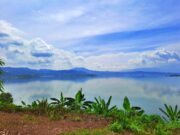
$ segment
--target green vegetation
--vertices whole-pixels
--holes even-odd
[[[118,111],[117,109],[115,122],[114,122],[109,126],[112,131],[117,132],[122,132],[123,130],[130,131],[136,134],[141,134],[160,135],[169,135],[173,134],[173,129],[180,129],[180,124],[178,112],[180,112],[179,111],[177,105],[173,111],[172,106],[169,106],[168,109],[171,108],[170,111],[168,110],[169,113],[166,113],[163,111],[165,113],[169,119],[169,121],[165,121],[158,115],[148,115],[144,113],[144,110],[139,107],[131,107],[129,99],[126,96],[124,99],[123,105],[123,109],[119,109]],[[170,113],[172,115],[167,115]],[[161,111],[163,110],[161,109],[160,109]]]
[[[84,130],[80,130],[72,131],[60,134],[61,135],[110,135],[111,131],[110,131],[107,129],[96,129],[92,130],[82,129]]]
[[[4,82],[0,80],[0,110],[8,111],[13,112],[17,109],[18,109],[18,106],[14,105],[13,102],[13,98],[11,94],[12,93],[8,93],[4,92],[3,83]],[[1,60],[3,59],[0,59],[0,68],[1,66],[3,66],[5,63]],[[0,76],[3,72],[1,69],[1,67],[0,69]]]
[[[110,107],[110,103],[111,103],[112,96],[110,96],[106,104],[105,100],[100,97],[98,98],[99,99],[95,98],[95,102],[93,103],[92,104],[89,108],[89,110],[88,108],[89,112],[96,114],[107,116],[111,114],[112,111],[116,109],[116,106]]]
[[[117,122],[115,122],[110,125],[109,124],[109,128],[111,131],[119,133],[123,131],[123,128],[120,123],[119,125],[119,122],[115,121]]]
[[[0,79],[0,92],[3,92],[3,83]],[[5,64],[2,60],[1,58],[0,60],[0,67],[4,65]],[[0,68],[0,76],[3,72]]]
[[[85,96],[82,92],[82,89],[81,89],[76,93],[75,98],[70,98],[72,97],[65,98],[68,100],[67,105],[71,110],[80,111],[88,108],[92,106],[90,105],[94,102],[88,101],[86,101]]]
[[[59,99],[55,98],[51,98],[52,101],[54,101],[50,103],[53,104],[58,108],[61,109],[65,108],[65,107],[67,104],[67,98],[64,97],[62,92],[61,91],[60,98]]]
[[[104,134],[113,132],[120,133],[128,131],[136,134],[149,135],[171,135],[175,131],[180,129],[179,113],[180,111],[176,105],[174,109],[172,108],[174,107],[165,105],[166,111],[159,109],[170,119],[165,120],[158,115],[149,115],[145,114],[143,109],[139,107],[135,106],[131,106],[129,99],[126,97],[124,98],[123,107],[122,109],[118,109],[115,105],[111,107],[111,101],[112,97],[110,96],[107,102],[103,99],[99,97],[98,100],[96,97],[94,102],[90,101],[86,101],[86,100],[81,88],[76,94],[75,97],[76,98],[64,97],[62,93],[60,95],[60,99],[51,98],[52,102],[49,103],[47,99],[45,99],[34,101],[30,104],[26,104],[26,103],[22,101],[22,106],[18,106],[13,104],[13,100],[12,96],[8,93],[4,93],[4,92],[0,94],[0,111],[17,112],[28,112],[32,113],[36,115],[44,115],[48,116],[51,120],[55,120],[64,119],[65,115],[70,113],[73,114],[78,114],[87,113],[94,114],[98,116],[110,118],[112,119],[111,123],[106,130],[93,130],[93,134],[100,134]],[[79,130],[77,131],[65,133],[68,135],[70,134],[88,135],[92,135],[89,130]],[[76,116],[71,119],[73,121],[81,121],[81,118],[78,116]],[[29,120],[34,119],[28,116],[26,119]]]
[[[32,112],[39,115],[46,114],[44,113],[48,112],[48,110],[50,106],[47,100],[48,99],[43,99],[41,100],[33,101],[32,104],[27,105],[23,100],[22,103],[23,104],[22,109],[28,112]]]
[[[13,98],[11,94],[9,93],[2,92],[0,95],[0,101],[1,103],[5,103],[9,104],[13,103]]]
[[[172,106],[169,105],[169,107],[166,103],[165,105],[164,103],[165,109],[164,111],[162,108],[159,108],[161,112],[165,114],[168,119],[167,120],[164,116],[163,118],[167,121],[169,120],[170,121],[176,121],[180,120],[180,110],[178,110],[178,108],[177,104],[173,110]]]
[[[111,117],[111,123],[107,129],[89,130],[79,130],[72,132],[65,133],[64,135],[69,135],[73,134],[80,135],[98,135],[111,134],[112,132],[121,133],[126,131],[131,132],[135,134],[150,135],[170,135],[176,134],[177,131],[180,131],[180,111],[177,105],[174,108],[165,104],[165,111],[161,107],[160,110],[166,117],[162,117],[158,115],[151,115],[145,114],[144,110],[140,107],[136,106],[132,106],[128,98],[129,97],[124,97],[123,108],[117,108],[116,106],[112,106],[111,103],[112,98],[111,95],[107,101],[106,101],[100,97],[96,98],[95,97],[95,101],[87,101],[81,89],[76,93],[74,98],[70,97],[64,97],[62,92],[60,95],[59,99],[55,98],[51,98],[50,104],[47,99],[45,99],[34,101],[30,104],[26,104],[23,100],[21,106],[15,105],[13,102],[13,98],[11,94],[5,92],[2,88],[2,81],[0,84],[0,111],[11,112],[23,112],[32,113],[36,115],[43,115],[47,116],[52,120],[56,120],[63,119],[68,113],[74,114],[78,114],[80,115],[84,113],[88,114],[92,114],[103,117],[107,118]],[[35,121],[34,117],[27,115],[24,119]],[[81,121],[81,119],[78,115],[71,120],[76,121]],[[0,65],[2,66],[4,64],[0,59]]]

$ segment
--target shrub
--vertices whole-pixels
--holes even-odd
[[[122,125],[118,122],[117,121],[109,125],[109,129],[114,132],[118,132],[119,133],[123,131],[123,129]]]
[[[9,104],[13,103],[13,98],[11,94],[9,93],[2,92],[0,95],[0,103],[5,103]]]
[[[170,133],[167,129],[165,124],[159,123],[158,123],[155,128],[155,135],[170,135]]]
[[[37,100],[32,102],[32,103],[28,105],[23,101],[22,102],[24,109],[24,110],[33,112],[33,113],[41,115],[39,114],[46,114],[47,113],[50,106],[47,100],[48,99],[43,99],[41,100]]]
[[[0,105],[0,109],[1,111],[10,112],[16,112],[21,110],[21,107],[19,106],[14,105],[16,104],[2,103]]]
[[[134,133],[139,134],[144,134],[145,132],[144,126],[146,126],[138,120],[134,120],[132,121],[131,121],[128,127],[128,129]]]

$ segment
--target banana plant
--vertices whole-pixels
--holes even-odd
[[[130,102],[128,98],[129,97],[125,97],[123,103],[123,107],[126,114],[130,116],[135,116],[135,115],[139,116],[143,115],[144,111],[141,107],[135,106],[131,106]]]
[[[89,101],[86,101],[85,96],[82,92],[82,89],[81,89],[75,94],[75,98],[71,98],[71,97],[66,98],[67,100],[67,105],[70,109],[75,110],[84,110],[91,106],[93,102]]]
[[[50,103],[54,105],[55,105],[59,108],[65,108],[67,104],[67,100],[68,102],[67,98],[64,97],[62,91],[59,98],[60,99],[54,98],[50,98],[53,102]]]
[[[106,116],[116,108],[116,106],[114,106],[110,107],[110,103],[111,103],[112,96],[110,96],[107,102],[103,99],[101,97],[95,98],[95,102],[93,103],[91,107],[91,111],[96,114],[101,114],[105,116]]]
[[[165,118],[163,115],[163,119],[167,121],[179,121],[180,119],[180,109],[179,111],[177,104],[174,109],[170,104],[169,106],[166,104],[164,104],[165,108],[164,110],[161,108],[158,109],[166,116]]]

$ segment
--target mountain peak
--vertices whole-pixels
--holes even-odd
[[[73,68],[70,70],[81,71],[91,71],[87,69],[82,67],[75,67],[77,68]]]

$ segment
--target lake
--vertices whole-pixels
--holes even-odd
[[[100,96],[107,100],[110,95],[112,96],[112,104],[122,108],[123,97],[128,96],[132,104],[134,105],[143,107],[147,113],[155,113],[160,114],[158,107],[163,107],[163,104],[166,103],[172,105],[176,105],[176,104],[180,106],[180,77],[159,77],[157,78],[96,78],[84,80],[38,80],[17,80],[6,82],[5,80],[5,90],[13,94],[15,104],[16,103],[20,105],[22,100],[28,103],[30,103],[35,100],[44,98],[59,97],[61,91],[66,96],[74,96],[77,91],[82,88],[87,100],[92,100],[96,97]]]

